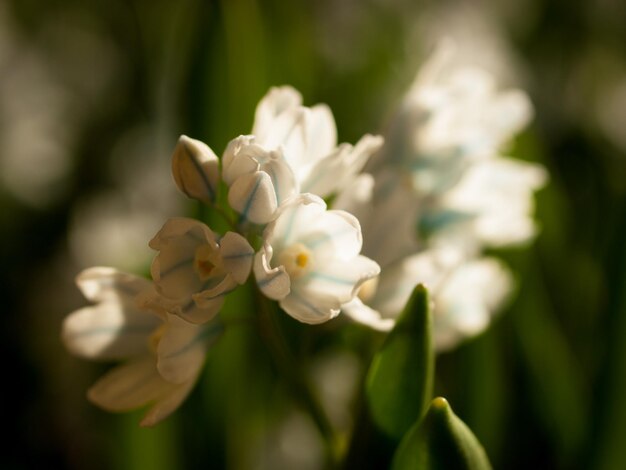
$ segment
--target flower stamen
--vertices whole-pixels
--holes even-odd
[[[298,278],[309,272],[312,267],[312,253],[306,246],[301,243],[295,243],[281,252],[278,258],[279,263],[285,267],[285,269],[291,278]]]
[[[194,268],[199,278],[204,281],[212,277],[215,273],[217,266],[213,259],[215,254],[208,245],[202,245],[197,248],[194,263]]]

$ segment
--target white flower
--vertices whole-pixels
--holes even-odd
[[[492,317],[504,303],[510,294],[513,286],[513,282],[510,272],[501,262],[491,258],[481,258],[460,265],[444,280],[435,293],[435,306],[434,339],[436,347],[439,351],[450,349],[464,339],[477,335],[486,329],[490,322]]]
[[[221,239],[207,226],[196,220],[184,218],[172,218],[166,222],[164,226],[150,242],[150,247],[159,251],[152,264],[151,272],[161,304],[166,310],[194,323],[206,322],[216,315],[223,303],[226,295],[245,282],[251,270],[254,251],[245,238],[235,232],[227,232]]]
[[[223,171],[222,175],[225,182],[229,187],[228,200],[231,207],[241,214],[242,219],[258,224],[265,224],[275,218],[278,207],[285,200],[299,192],[299,187],[291,169],[283,157],[282,148],[274,150],[268,150],[257,144],[254,136],[240,136],[229,143],[222,157]]]
[[[190,198],[197,199],[208,204],[214,202],[217,194],[219,177],[219,164],[217,156],[207,145],[200,141],[182,135],[179,139],[172,158],[172,174],[179,189]]]
[[[353,299],[362,283],[378,274],[380,270],[379,266],[368,258],[359,254],[362,243],[359,223],[355,217],[344,211],[327,211],[324,201],[312,194],[303,194],[288,202],[281,210],[276,220],[269,224],[264,231],[264,244],[255,257],[254,270],[259,288],[268,297],[279,301],[280,306],[290,315],[300,321],[312,324],[323,323],[339,314],[341,305]]]
[[[344,143],[338,146],[334,151],[315,162],[307,170],[306,177],[301,180],[301,191],[313,193],[322,197],[326,197],[337,192],[351,182],[361,171],[371,156],[382,147],[384,141],[382,137],[366,134],[354,146]]]
[[[457,185],[443,195],[432,210],[444,214],[451,214],[447,222],[440,227],[435,237],[440,239],[438,243],[447,243],[471,244],[473,240],[489,246],[502,246],[520,243],[526,241],[535,235],[536,230],[532,215],[534,208],[532,193],[542,187],[547,179],[547,173],[542,166],[517,160],[502,158],[496,158],[476,163],[469,168]]]
[[[336,192],[351,180],[363,168],[370,156],[382,147],[383,140],[381,136],[364,135],[356,145],[344,144],[337,146],[336,126],[331,110],[325,104],[319,104],[310,108],[302,106],[302,97],[295,89],[286,86],[271,89],[257,106],[252,134],[256,135],[256,143],[266,148],[281,148],[285,159],[295,175],[300,192],[310,192],[322,197],[326,197]]]
[[[309,108],[302,106],[302,96],[297,90],[288,86],[271,88],[266,95],[262,98],[257,107],[252,132],[258,138],[258,143],[268,148],[276,148],[282,145],[286,157],[298,180],[304,181],[308,167],[333,151],[337,145],[337,134],[335,121],[330,108],[324,104],[319,104]]]
[[[87,299],[95,304],[73,312],[64,321],[62,335],[64,343],[70,352],[81,357],[97,360],[122,360],[127,361],[107,373],[90,388],[88,396],[92,402],[109,411],[127,411],[150,404],[149,409],[141,422],[142,426],[151,426],[168,416],[184,401],[197,379],[209,347],[221,334],[222,326],[218,321],[203,325],[192,325],[175,316],[159,311],[149,311],[145,299],[152,296],[153,284],[147,280],[109,268],[96,267],[85,270],[77,278],[77,284]]]
[[[387,136],[388,144],[379,161],[384,164],[391,163],[413,175],[413,183],[416,191],[421,194],[440,193],[453,185],[472,162],[497,155],[501,148],[512,136],[526,125],[532,115],[532,107],[525,93],[520,90],[497,91],[493,77],[482,69],[455,66],[450,43],[444,43],[423,67],[403,101],[393,120]]]
[[[434,309],[434,340],[436,350],[440,351],[450,349],[462,340],[476,335],[487,327],[491,318],[509,294],[512,286],[511,276],[504,266],[494,259],[486,258],[464,260],[460,253],[453,250],[438,249],[426,251],[406,258],[384,269],[375,285],[371,286],[368,292],[359,292],[359,296],[343,306],[343,311],[354,320],[377,330],[388,331],[395,325],[395,318],[400,314],[416,285],[421,282],[429,289]]]
[[[421,208],[419,200],[405,180],[400,179],[392,172],[385,172],[377,174],[376,182],[371,174],[364,173],[359,175],[339,193],[333,204],[333,208],[347,211],[356,216],[360,223],[363,236],[363,254],[373,259],[383,267],[401,258],[414,253],[422,248],[417,237],[417,230]]]

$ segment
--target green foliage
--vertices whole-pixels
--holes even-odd
[[[428,293],[424,286],[418,285],[414,290],[395,326],[374,358],[367,376],[366,393],[372,417],[375,423],[389,435],[399,439],[416,420],[420,418],[431,398],[434,372],[434,356],[431,335],[431,316]]]
[[[490,463],[482,446],[468,427],[454,413],[448,403],[444,398],[439,397],[433,400],[423,420],[415,424],[403,439],[394,457],[392,470],[434,470],[438,469],[453,470],[480,470],[491,469]]]

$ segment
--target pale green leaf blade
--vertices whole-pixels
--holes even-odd
[[[432,402],[424,418],[413,426],[405,436],[394,456],[392,470],[490,470],[491,466],[487,456],[481,444],[469,428],[454,413],[445,398],[438,397]]]
[[[418,285],[414,290],[395,326],[374,358],[367,376],[366,389],[367,398],[372,418],[378,427],[391,437],[400,439],[411,426],[422,416],[432,397],[432,390],[434,371],[434,355],[432,344],[430,303],[427,290],[424,286]]]

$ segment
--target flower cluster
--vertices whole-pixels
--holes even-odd
[[[208,348],[223,330],[218,314],[226,297],[247,281],[253,271],[258,291],[277,302],[285,312],[303,323],[318,324],[336,317],[344,305],[354,300],[362,285],[380,274],[379,264],[360,254],[363,243],[358,218],[343,210],[329,210],[323,198],[331,196],[354,181],[371,155],[382,147],[382,137],[366,135],[355,145],[337,143],[335,121],[328,106],[303,107],[300,94],[290,87],[272,88],[258,105],[252,134],[240,136],[229,142],[220,158],[203,142],[181,135],[172,157],[172,171],[176,186],[186,195],[210,207],[223,216],[231,230],[220,234],[198,219],[170,218],[148,244],[157,252],[151,267],[151,282],[110,268],[90,268],[79,275],[77,282],[85,297],[96,304],[71,314],[64,323],[63,335],[66,346],[75,354],[92,359],[127,359],[126,363],[113,370],[93,386],[88,395],[92,401],[106,409],[120,411],[153,403],[142,424],[151,425],[164,418],[182,402],[197,378]]]
[[[181,135],[172,157],[172,173],[178,190],[220,214],[229,230],[212,229],[202,221],[183,217],[169,219],[148,244],[157,252],[151,267],[151,281],[108,268],[91,268],[78,275],[78,286],[94,305],[72,313],[65,322],[63,332],[66,345],[74,353],[92,359],[123,359],[127,361],[98,381],[88,394],[92,401],[109,410],[125,410],[149,403],[153,404],[142,424],[150,425],[164,418],[182,402],[199,375],[207,351],[223,329],[219,314],[225,299],[252,278],[258,292],[279,304],[282,310],[302,323],[317,324],[333,319],[342,311],[355,320],[380,330],[390,330],[417,282],[427,284],[435,303],[435,343],[439,350],[451,347],[461,339],[482,331],[512,286],[509,273],[500,262],[483,256],[484,248],[523,242],[534,234],[531,193],[542,185],[546,177],[542,167],[500,156],[503,144],[528,121],[531,111],[527,97],[520,91],[497,92],[491,77],[481,70],[449,69],[448,56],[440,52],[429,62],[407,94],[388,131],[385,147],[381,136],[366,135],[354,145],[338,143],[333,115],[326,105],[303,107],[301,95],[291,87],[272,88],[258,105],[251,135],[240,135],[228,143],[221,157],[200,141]],[[334,201],[330,210],[325,199]]]
[[[463,339],[481,332],[511,290],[512,282],[509,272],[499,261],[483,256],[484,249],[523,243],[535,234],[532,193],[545,184],[546,173],[542,166],[501,156],[503,145],[531,119],[531,104],[521,90],[497,91],[492,76],[483,70],[456,66],[450,43],[443,43],[418,75],[393,118],[387,133],[385,147],[358,178],[337,199],[337,206],[356,214],[362,223],[365,254],[378,262],[382,268],[381,276],[343,309],[356,320],[381,330],[390,329],[416,283],[421,282],[428,286],[435,302],[434,338],[437,350],[449,349]]]

